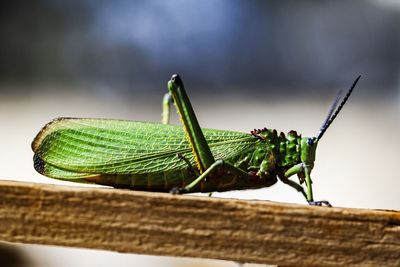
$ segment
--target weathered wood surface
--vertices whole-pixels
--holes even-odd
[[[90,248],[155,255],[184,256],[230,260],[244,262],[276,264],[287,266],[400,266],[400,212],[390,211],[314,207],[259,201],[248,201],[142,192],[102,188],[72,187],[37,184],[7,181],[0,181],[0,240],[13,242],[43,244]]]

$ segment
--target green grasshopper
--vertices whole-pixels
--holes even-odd
[[[87,182],[128,189],[179,193],[224,191],[261,188],[271,186],[279,180],[300,192],[311,205],[331,205],[326,201],[314,201],[310,174],[314,166],[316,147],[319,142],[348,99],[360,77],[356,79],[339,105],[340,92],[332,105],[327,117],[316,137],[302,137],[294,131],[279,134],[273,129],[255,129],[248,133],[200,128],[182,81],[178,75],[173,75],[168,84],[168,91],[163,100],[163,124],[122,120],[79,118],[58,118],[45,125],[37,135],[32,144],[34,155],[34,167],[39,173],[53,178],[77,182]],[[170,109],[172,101],[177,109],[184,127],[169,125]],[[299,183],[288,178],[295,174],[299,177]]]

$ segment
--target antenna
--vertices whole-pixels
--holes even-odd
[[[340,98],[341,100],[342,90],[339,91],[328,113],[328,115],[325,120],[321,127],[316,140],[320,140],[326,131],[337,116],[347,101],[361,76],[360,74],[355,80],[352,85],[351,87],[346,94],[343,99],[339,106],[338,105]]]

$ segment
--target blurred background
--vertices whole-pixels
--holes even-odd
[[[1,132],[0,145],[1,179],[72,185],[41,176],[33,170],[30,143],[42,126],[53,118],[61,116],[117,118],[145,121],[160,121],[162,95],[166,92],[166,83],[174,72],[182,77],[201,125],[205,127],[248,132],[252,129],[267,127],[286,132],[294,129],[306,136],[315,136],[338,89],[347,89],[358,75],[363,75],[350,100],[319,144],[313,176],[315,199],[327,199],[335,206],[363,208],[400,209],[399,176],[396,166],[399,162],[400,109],[400,4],[396,1],[306,1],[184,0],[108,1],[83,0],[77,1],[37,0],[33,1],[5,1],[0,11],[0,112]],[[131,255],[92,250],[86,250],[29,245],[0,246],[0,250],[23,259],[10,266],[236,266],[231,262]],[[279,183],[270,188],[213,195],[217,197],[230,197],[246,199],[261,199],[305,204],[302,196],[289,187]],[[173,123],[179,123],[175,116]]]

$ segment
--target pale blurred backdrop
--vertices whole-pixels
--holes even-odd
[[[82,0],[78,1],[38,0],[34,1],[10,1],[2,6],[0,20],[0,112],[1,132],[0,145],[1,179],[72,185],[41,176],[33,170],[30,144],[35,135],[45,123],[58,116],[118,118],[145,121],[160,121],[162,95],[166,92],[166,83],[174,72],[181,75],[201,125],[205,127],[248,132],[252,129],[267,127],[286,132],[293,129],[307,136],[315,136],[338,89],[347,89],[360,73],[362,78],[346,106],[320,142],[313,172],[315,199],[328,199],[334,206],[363,208],[400,209],[399,141],[400,133],[400,6],[396,1],[285,1],[206,0],[202,1],[187,0],[107,1]],[[29,259],[20,266],[84,266],[236,266],[232,262],[147,256],[90,250],[30,245],[17,245],[10,248]],[[216,197],[229,197],[245,199],[261,199],[305,204],[303,197],[291,188],[279,183],[270,188],[212,195]],[[175,115],[173,122],[179,123]]]

